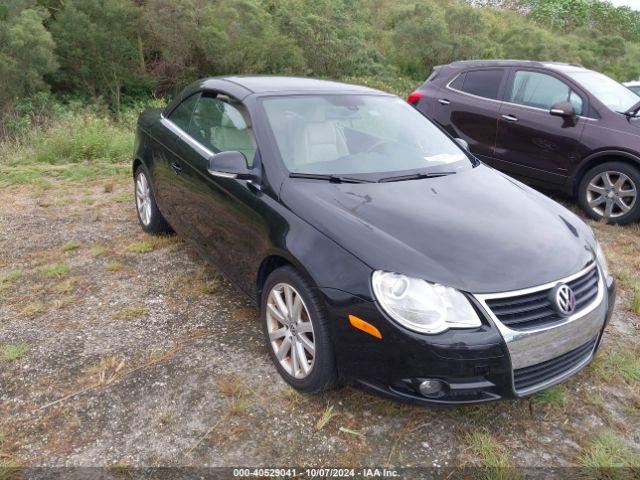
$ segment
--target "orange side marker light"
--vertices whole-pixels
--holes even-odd
[[[351,325],[355,328],[365,332],[379,339],[382,339],[382,336],[380,332],[376,327],[365,321],[353,315],[349,315],[349,321]]]

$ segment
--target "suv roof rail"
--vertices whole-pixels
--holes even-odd
[[[514,59],[479,59],[475,60],[458,60],[451,63],[452,66],[463,65],[505,65],[520,64],[528,66],[534,66],[543,67],[546,65],[557,65],[572,66],[581,68],[585,68],[581,64],[573,62],[569,63],[566,62],[550,61],[522,60]]]
[[[532,65],[533,64],[538,65],[542,65],[542,62],[536,61],[527,60],[509,59],[478,59],[476,60],[458,60],[451,63],[451,65],[477,64],[507,64],[520,63]]]

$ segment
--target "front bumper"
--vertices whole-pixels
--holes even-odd
[[[592,359],[600,343],[603,331],[612,314],[615,297],[615,284],[612,277],[605,279],[601,275],[597,301],[576,315],[552,327],[531,332],[509,331],[493,315],[486,303],[489,296],[478,295],[470,299],[484,323],[481,327],[471,330],[453,329],[437,335],[423,335],[405,329],[385,316],[375,302],[367,302],[340,291],[329,289],[322,290],[333,318],[333,341],[339,372],[344,381],[350,382],[383,396],[406,402],[425,404],[466,404],[526,396],[565,380],[586,366]],[[447,389],[438,398],[427,398],[419,393],[418,384],[425,379],[439,379],[446,383]],[[518,388],[514,382],[514,374],[539,375],[542,370],[559,373],[526,388]],[[381,332],[382,340],[350,327],[348,315],[354,315],[374,325]],[[566,369],[561,366],[568,360],[573,360]]]

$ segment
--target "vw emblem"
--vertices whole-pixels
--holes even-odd
[[[558,284],[553,291],[553,303],[556,310],[561,316],[569,316],[574,312],[576,304],[574,291],[567,285],[565,284]]]

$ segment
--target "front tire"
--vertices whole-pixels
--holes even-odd
[[[157,206],[153,189],[147,169],[142,165],[137,167],[134,176],[134,191],[137,216],[142,229],[147,232],[153,234],[171,233],[172,229],[161,213]]]
[[[266,344],[271,358],[278,371],[285,381],[298,390],[307,393],[316,393],[330,389],[336,382],[337,377],[334,354],[329,332],[328,320],[322,300],[300,273],[290,266],[285,266],[277,269],[269,275],[264,286],[261,304],[262,320]]]
[[[586,173],[579,184],[578,193],[578,199],[581,207],[589,217],[595,220],[604,220],[608,223],[621,225],[630,223],[640,219],[640,171],[637,167],[621,162],[606,162],[593,168]]]

